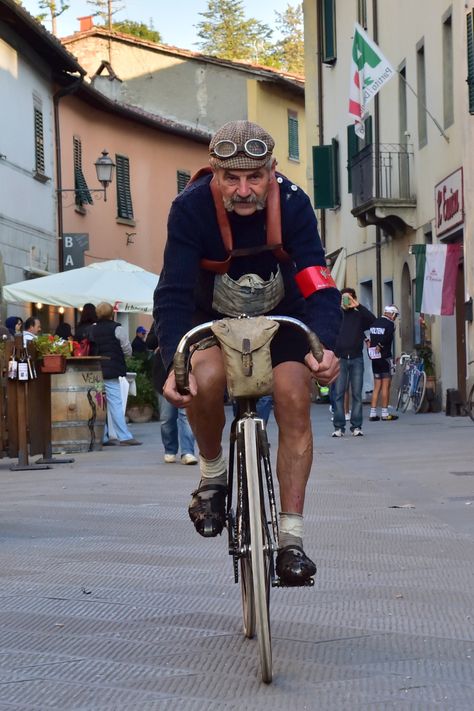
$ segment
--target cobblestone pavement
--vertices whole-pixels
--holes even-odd
[[[332,439],[327,406],[314,405],[316,461],[308,489],[305,521],[307,550],[318,561],[319,571],[314,589],[272,591],[274,681],[269,687],[259,682],[256,641],[245,640],[241,633],[240,592],[234,583],[225,537],[207,541],[196,535],[185,510],[198,476],[197,467],[163,464],[158,422],[132,427],[145,445],[77,455],[74,463],[42,471],[10,471],[11,460],[0,460],[0,709],[80,711],[191,711],[316,709],[320,711],[417,710],[471,711],[474,706],[474,424],[464,418],[408,414],[395,423],[365,423],[363,438]],[[276,450],[276,429],[270,424],[272,451]]]

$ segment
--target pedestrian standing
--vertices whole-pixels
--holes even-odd
[[[340,373],[334,384],[333,398],[334,408],[333,420],[334,428],[332,436],[338,438],[344,436],[346,424],[345,401],[345,395],[350,385],[351,396],[350,419],[350,429],[353,436],[363,436],[362,425],[363,419],[362,395],[364,367],[363,353],[365,334],[376,319],[374,314],[358,302],[356,292],[353,288],[347,287],[341,290],[341,304],[343,315],[343,319],[336,343],[335,352],[340,359]]]
[[[370,329],[369,356],[371,358],[374,381],[374,388],[371,402],[370,421],[393,421],[398,419],[397,415],[389,413],[388,407],[392,374],[392,347],[395,329],[395,321],[399,314],[398,308],[394,305],[387,305],[384,309],[383,316],[375,320]],[[380,398],[381,408],[381,417],[377,415],[377,406]]]

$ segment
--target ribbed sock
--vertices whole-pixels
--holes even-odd
[[[369,417],[373,417],[377,416],[377,409],[372,407],[371,406],[370,413]]]
[[[209,480],[217,484],[227,485],[227,462],[221,451],[215,459],[208,460],[201,455],[199,455],[199,460],[201,475],[201,483],[209,483]]]
[[[389,413],[389,412],[388,408],[382,408],[382,417],[388,417]]]
[[[303,514],[281,512],[279,515],[279,544],[281,548],[291,545],[303,546],[302,540],[303,534]]]

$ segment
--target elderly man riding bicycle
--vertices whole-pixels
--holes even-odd
[[[303,511],[306,485],[310,472],[313,454],[310,412],[311,375],[324,385],[334,381],[340,369],[333,350],[341,319],[340,296],[327,268],[313,209],[306,194],[276,171],[276,161],[273,156],[274,140],[262,127],[247,121],[232,121],[217,130],[209,146],[210,166],[198,172],[186,188],[174,201],[170,212],[163,270],[155,294],[154,311],[164,364],[170,369],[176,347],[182,335],[195,325],[225,316],[282,314],[299,318],[319,335],[325,350],[320,364],[309,352],[306,339],[283,324],[271,343],[274,409],[279,431],[277,474],[280,486],[280,546],[276,566],[279,577],[291,585],[304,584],[316,571],[316,566],[303,550]],[[226,462],[222,453],[221,440],[225,419],[224,408],[225,376],[220,349],[215,346],[193,354],[188,395],[179,394],[172,369],[164,388],[164,396],[177,407],[187,407],[188,417],[199,447],[201,479],[189,506],[189,515],[199,533],[205,537],[220,534],[225,524],[225,502],[227,491]]]

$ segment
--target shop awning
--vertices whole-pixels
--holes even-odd
[[[96,262],[84,267],[12,284],[3,287],[3,297],[5,301],[18,303],[25,302],[38,302],[59,306],[80,308],[87,302],[96,305],[101,302],[108,302],[114,305],[116,311],[123,312],[152,313],[153,305],[153,294],[160,276],[124,260],[109,260],[102,262]]]

